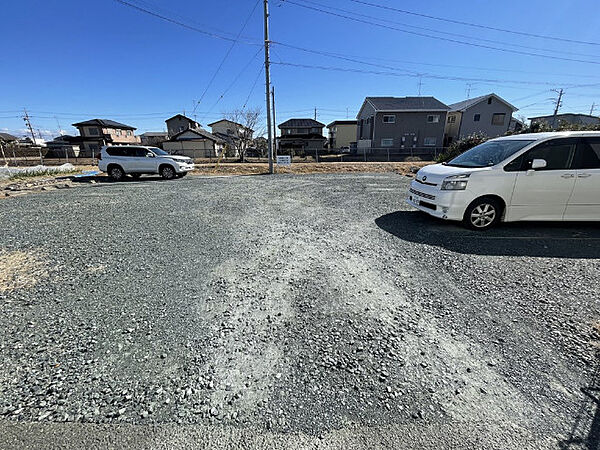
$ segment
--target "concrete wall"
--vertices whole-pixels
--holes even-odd
[[[495,137],[503,135],[507,132],[512,116],[512,108],[492,97],[492,103],[488,104],[486,99],[468,108],[463,112],[458,138],[464,137],[474,133],[483,133],[490,137]],[[494,113],[505,113],[504,121],[502,125],[492,125],[492,118]],[[477,122],[473,121],[476,114],[480,114],[480,120]]]
[[[163,149],[170,153],[187,156],[194,158],[202,158],[217,157],[220,150],[214,143],[215,142],[208,140],[180,141],[167,141],[163,143]]]
[[[435,138],[435,144],[430,147],[443,147],[444,132],[447,112],[443,111],[420,111],[418,112],[406,112],[388,113],[378,112],[375,116],[372,147],[382,147],[381,139],[393,139],[393,143],[390,148],[397,149],[408,149],[411,147],[426,147],[425,142],[425,138]],[[395,115],[395,123],[383,123],[383,115]],[[439,116],[439,121],[436,123],[428,123],[427,119],[429,115]]]

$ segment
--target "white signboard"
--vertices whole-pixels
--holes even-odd
[[[292,161],[291,160],[291,156],[287,155],[279,155],[277,156],[277,160],[276,162],[278,166],[287,166],[291,165]]]

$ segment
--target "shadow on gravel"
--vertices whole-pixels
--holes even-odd
[[[377,218],[375,222],[380,228],[405,241],[436,246],[458,253],[499,256],[520,256],[588,259],[600,258],[600,223],[526,222],[501,224],[494,229],[484,232],[471,231],[457,224],[436,219],[418,211],[398,211]]]
[[[568,437],[566,440],[559,442],[559,448],[564,450],[584,448],[590,450],[600,450],[600,365],[597,365],[596,369],[590,381],[589,386],[581,388],[583,400]]]

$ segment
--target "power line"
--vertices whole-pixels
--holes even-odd
[[[558,83],[543,81],[505,80],[497,79],[474,78],[446,75],[441,75],[404,70],[396,67],[373,63],[368,62],[343,55],[343,54],[305,48],[279,42],[273,40],[273,44],[279,45],[293,49],[315,54],[326,56],[351,62],[374,67],[389,69],[395,71],[396,74],[403,73],[407,76],[420,78],[422,77],[426,78],[441,79],[455,81],[459,81],[476,82],[498,84],[505,84],[542,85],[554,86]],[[273,63],[276,64],[281,64],[281,62]],[[287,62],[283,65],[289,65]]]
[[[373,22],[345,15],[306,5],[290,0],[286,0],[286,3],[291,4],[308,9],[357,22],[414,35],[442,41],[488,49],[504,52],[550,59],[591,64],[600,65],[600,61],[583,60],[572,58],[568,58],[523,51],[503,48],[469,42],[456,39],[442,37],[414,31],[404,30],[400,28]]]
[[[596,58],[600,56],[583,53],[576,53],[572,51],[565,51],[554,49],[542,48],[490,39],[462,34],[449,32],[425,27],[408,24],[391,20],[373,16],[371,16],[327,5],[310,0],[300,0],[302,2],[341,12],[343,13],[350,14],[368,19],[389,23],[406,27],[435,33],[444,35],[464,38],[469,39],[475,39],[479,41],[484,42],[512,47],[522,48],[532,50],[545,52],[558,53]]]
[[[217,33],[207,31],[199,28],[174,19],[153,11],[134,4],[124,0],[113,0],[121,4],[168,22],[199,33],[215,38],[225,40],[231,42],[242,42],[249,45],[263,45],[258,43],[247,41],[243,41]]]
[[[583,41],[553,36],[545,35],[506,29],[468,22],[439,17],[396,8],[365,1],[363,0],[348,0],[357,3],[373,7],[405,14],[451,23],[467,26],[513,34],[557,41],[589,45],[600,46],[598,42]]]
[[[217,68],[213,74],[209,82],[205,88],[200,98],[196,103],[192,112],[192,116],[195,113],[198,106],[200,104],[216,77],[238,41],[241,35],[255,11],[260,1],[261,0],[257,0],[252,9],[250,13],[244,22],[235,39],[225,54]]]
[[[261,67],[253,83],[249,93],[243,105],[242,109],[244,109],[247,105],[253,92],[260,77],[264,69],[264,66],[261,65]]]

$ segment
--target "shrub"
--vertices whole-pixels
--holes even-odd
[[[456,157],[466,151],[490,139],[485,134],[479,133],[474,133],[450,144],[446,152],[443,153],[438,156],[437,162],[445,162],[450,160]]]

